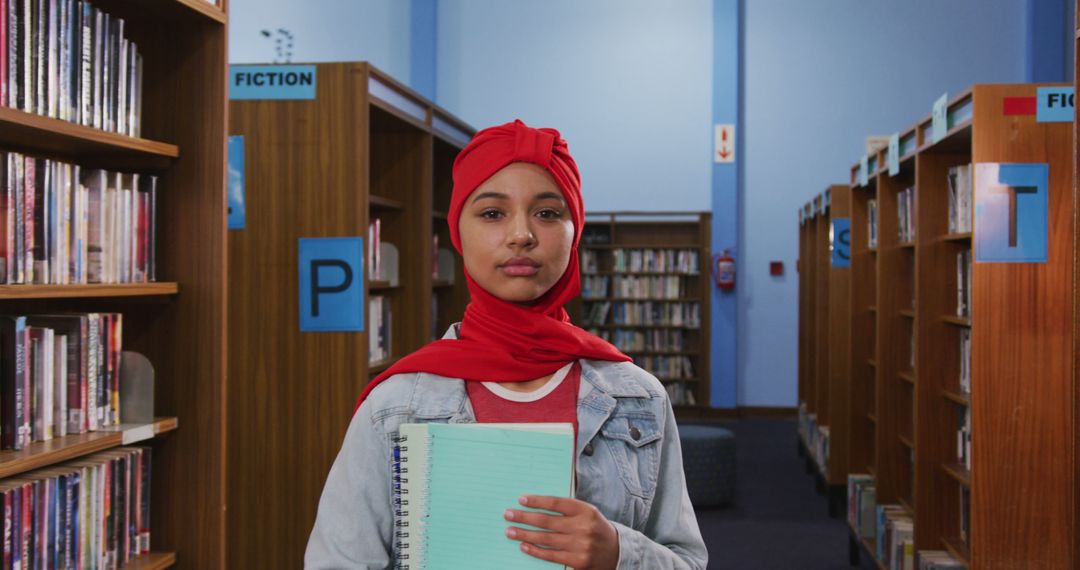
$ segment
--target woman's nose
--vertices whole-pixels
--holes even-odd
[[[515,216],[511,221],[508,238],[508,245],[515,247],[527,247],[535,244],[535,236],[533,232],[527,216]]]

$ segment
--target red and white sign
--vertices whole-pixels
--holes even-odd
[[[735,163],[735,125],[731,124],[715,124],[715,131],[714,160],[717,163]]]

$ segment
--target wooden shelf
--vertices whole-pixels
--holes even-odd
[[[369,281],[368,286],[369,291],[390,291],[398,289],[402,286],[399,285],[391,285],[389,281]]]
[[[432,211],[432,218],[445,221],[448,220],[448,213],[443,211]]]
[[[25,112],[7,107],[0,107],[0,145],[7,149],[37,153],[46,153],[82,163],[91,157],[90,163],[96,167],[123,169],[140,167],[158,170],[167,168],[180,154],[180,149],[176,145],[113,133],[61,120]]]
[[[899,248],[904,249],[914,249],[916,244],[914,243],[916,242],[900,242],[898,245]]]
[[[897,502],[906,512],[914,521],[915,517],[916,512],[913,506],[909,503],[907,499],[903,497],[898,497]]]
[[[405,204],[400,201],[371,194],[368,196],[369,206],[376,209],[399,210],[405,209]]]
[[[29,471],[45,467],[118,446],[124,445],[176,429],[178,424],[177,418],[158,418],[154,423],[144,426],[126,425],[116,426],[82,434],[70,435],[46,441],[32,443],[23,450],[14,451],[8,450],[0,451],[0,478],[5,478]]]
[[[876,414],[872,413],[867,413],[867,419],[871,422],[875,424],[877,424],[878,420]]]
[[[970,406],[970,396],[966,394],[961,394],[947,389],[943,389],[942,392],[943,397],[956,403],[966,406]]]
[[[942,541],[947,551],[955,558],[966,566],[970,567],[970,552],[968,547],[963,541],[958,538],[944,538]]]
[[[951,477],[964,486],[970,487],[970,471],[964,466],[957,463],[947,463],[942,465],[943,470]]]
[[[621,297],[609,297],[607,298],[591,298],[583,299],[584,302],[598,302],[602,301],[625,302],[657,302],[678,303],[701,302],[701,297],[684,297],[671,299],[667,298],[643,298]]]
[[[866,468],[867,473],[876,478],[876,468],[871,465],[867,465]]]
[[[943,316],[942,321],[956,326],[969,328],[972,326],[970,318],[963,317],[949,316]]]
[[[171,567],[176,564],[176,554],[171,552],[152,552],[140,556],[131,561],[125,566],[125,570],[163,570]]]
[[[611,271],[600,271],[596,272],[582,272],[582,277],[593,276],[624,276],[631,277],[654,276],[670,276],[693,277],[699,277],[702,273],[668,272],[631,272],[623,271],[619,272]]]
[[[682,244],[669,244],[657,242],[642,244],[582,244],[579,246],[586,249],[615,250],[613,249],[636,250],[640,249],[651,250],[695,250],[704,248],[699,244],[694,244],[690,243]]]
[[[620,329],[669,329],[692,330],[700,330],[700,327],[665,325],[628,325],[623,324],[619,325],[583,325],[583,328],[594,328],[607,330]]]
[[[870,253],[876,254],[878,251],[878,247],[874,246],[876,247],[868,247],[866,251]]]
[[[905,382],[914,386],[916,383],[916,377],[913,372],[907,371],[902,371],[897,374],[899,378]]]
[[[877,363],[876,359],[868,359],[867,362],[871,367],[877,367]]]
[[[0,300],[54,299],[59,298],[85,298],[159,296],[177,295],[179,291],[178,283],[163,283],[127,284],[50,285],[0,285]]]
[[[219,7],[204,0],[160,0],[167,2],[174,2],[191,9],[209,19],[221,24],[227,23],[227,18],[225,12]]]
[[[901,444],[909,449],[915,449],[914,442],[908,437],[904,435],[898,435],[897,437]]]
[[[449,280],[443,279],[436,279],[432,281],[432,288],[446,288],[455,286]]]
[[[626,354],[649,355],[672,356],[695,356],[701,353],[694,351],[662,351],[640,350],[621,350]]]
[[[915,311],[910,309],[906,309],[898,311],[898,314],[906,318],[915,319],[916,317]]]
[[[870,306],[866,309],[870,312],[875,313],[877,312],[877,307],[875,306]]]
[[[948,234],[941,237],[941,241],[952,242],[957,242],[970,241],[972,238],[972,232],[965,232],[967,233]]]
[[[390,359],[371,363],[369,364],[368,369],[369,375],[373,376],[378,374],[386,370],[394,363],[395,359]]]

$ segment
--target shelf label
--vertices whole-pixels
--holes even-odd
[[[300,328],[301,332],[360,332],[364,330],[364,306],[363,237],[342,237],[338,238],[299,238],[299,294]]]
[[[830,230],[830,246],[832,262],[832,266],[836,268],[850,268],[850,218],[833,218]]]
[[[861,159],[859,168],[858,173],[858,181],[860,186],[867,186],[869,177],[869,161],[868,157],[864,155]]]
[[[1048,255],[1048,198],[1049,164],[1012,164],[978,163],[975,170],[975,262],[1047,263]]]
[[[312,65],[232,65],[229,71],[229,99],[234,100],[309,100],[316,98],[316,67]]]
[[[933,105],[932,118],[932,142],[936,143],[944,138],[948,131],[947,115],[948,109],[948,94],[944,93]]]
[[[244,136],[228,136],[228,163],[227,167],[228,195],[228,229],[245,229],[244,186]]]
[[[735,124],[715,124],[715,131],[714,158],[716,163],[735,163]]]
[[[1037,122],[1072,122],[1074,118],[1075,98],[1075,87],[1038,87],[1037,92]]]
[[[900,137],[898,133],[890,135],[887,156],[888,172],[890,176],[895,176],[899,174],[900,170]]]

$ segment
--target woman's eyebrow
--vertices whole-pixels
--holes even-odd
[[[474,203],[479,200],[489,198],[507,200],[505,199],[509,199],[509,195],[502,193],[490,191],[477,194],[472,200]]]
[[[538,201],[550,199],[555,199],[561,201],[565,201],[563,195],[557,192],[545,192],[536,196],[534,200]]]

